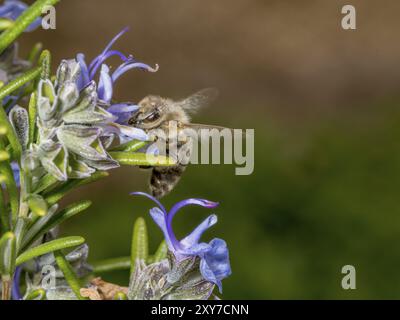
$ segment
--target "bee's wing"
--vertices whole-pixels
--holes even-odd
[[[202,90],[201,90],[192,95],[185,99],[180,101],[179,104],[184,110],[190,113],[194,113],[195,112],[200,108],[204,107],[208,105],[217,98],[218,94],[218,90],[214,88],[207,88]]]
[[[236,135],[235,134],[235,130],[230,128],[220,126],[212,125],[197,124],[191,123],[185,123],[183,128],[191,129],[197,132],[198,133],[203,129],[209,130],[211,134],[218,134],[215,130],[222,134],[225,133],[226,135],[229,131],[229,133],[232,138],[238,136]],[[247,132],[242,133],[240,136],[242,140],[243,138],[245,141],[248,137]],[[207,135],[203,136],[205,137],[201,136],[201,138],[206,138]],[[185,130],[184,133],[185,135]]]
[[[209,129],[207,130],[217,129],[218,131],[227,130],[232,131],[232,129],[220,126],[212,125],[199,124],[191,123],[185,123],[184,126],[185,128],[189,128],[194,130],[197,131],[201,130],[202,129]]]

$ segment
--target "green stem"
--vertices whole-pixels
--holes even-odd
[[[23,12],[23,13],[15,22],[14,26],[7,30],[3,32],[0,36],[0,53],[2,53],[31,23],[42,14],[43,9],[44,7],[54,5],[61,0],[37,0],[33,5]]]
[[[0,241],[0,251],[1,267],[0,267],[2,275],[2,300],[9,300],[11,295],[11,285],[15,269],[16,245],[16,239],[14,233],[9,232],[4,234]]]
[[[2,300],[10,300],[11,298],[11,294],[12,282],[10,276],[2,276]]]

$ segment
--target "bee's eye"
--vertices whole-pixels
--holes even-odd
[[[144,119],[143,121],[149,123],[149,122],[153,122],[159,119],[160,117],[160,113],[157,111],[155,111],[153,112]]]

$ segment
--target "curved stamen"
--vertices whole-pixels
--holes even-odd
[[[129,195],[137,195],[146,197],[156,203],[159,208],[163,211],[166,216],[167,214],[167,212],[165,208],[161,203],[161,202],[154,197],[146,193],[142,192],[134,192]]]
[[[157,72],[159,68],[158,64],[156,64],[155,68],[153,68],[146,64],[132,61],[127,61],[116,69],[116,70],[112,75],[112,79],[114,83],[117,79],[125,73],[130,70],[136,68],[138,68],[146,70],[149,72]]]
[[[112,51],[108,51],[106,54],[98,56],[95,60],[97,61],[94,68],[90,70],[90,78],[93,79],[97,72],[100,65],[113,56],[117,56],[124,62],[126,62],[134,59],[133,58],[132,56],[126,56],[121,52],[117,50],[110,50]]]
[[[89,66],[89,68],[91,71],[91,75],[94,75],[90,77],[93,77],[94,76],[101,64],[102,57],[107,54],[107,53],[118,39],[129,30],[129,27],[126,27],[112,39],[100,55],[94,60],[93,60]]]

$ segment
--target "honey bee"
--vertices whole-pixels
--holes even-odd
[[[203,128],[214,128],[221,129],[221,127],[196,124],[192,124],[190,115],[211,102],[217,98],[218,90],[211,88],[206,88],[180,101],[174,101],[171,99],[153,95],[146,96],[138,105],[139,109],[129,120],[128,124],[141,129],[147,132],[156,132],[161,129],[162,135],[155,135],[155,140],[163,139],[165,154],[159,153],[162,155],[168,156],[175,160],[177,164],[169,167],[152,167],[152,173],[150,181],[150,189],[153,196],[157,198],[161,198],[168,194],[176,186],[185,170],[191,155],[192,149],[192,143],[190,137],[185,137],[185,129],[190,128],[196,130]],[[173,121],[175,128],[174,132],[170,129]],[[171,149],[176,151],[172,153]],[[178,135],[179,139],[174,136]]]

